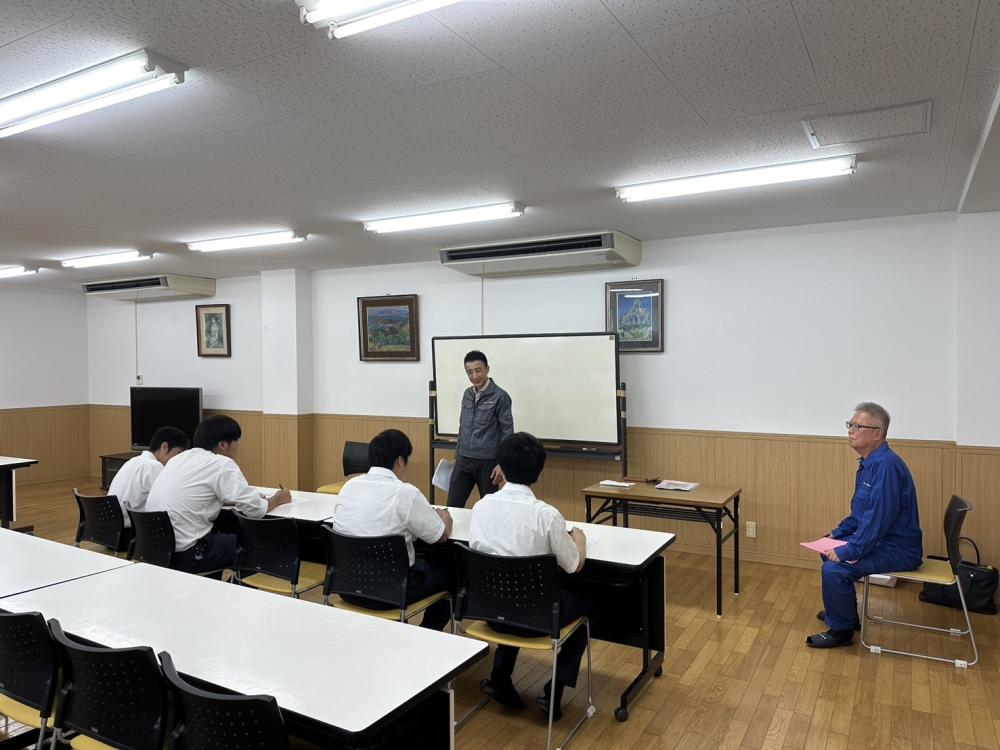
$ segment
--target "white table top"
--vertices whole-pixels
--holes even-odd
[[[268,513],[269,516],[290,517],[300,520],[320,522],[333,517],[338,495],[291,490],[292,502],[279,506]],[[270,497],[278,490],[274,488],[259,488],[257,488],[265,497]]]
[[[0,456],[0,468],[18,468],[32,465],[38,463],[37,459],[25,458],[20,458],[4,456]]]
[[[273,695],[281,707],[349,732],[363,731],[423,691],[434,686],[487,650],[485,643],[235,585],[140,563],[124,568],[1,600],[3,608],[13,611],[41,611],[46,618],[57,618],[68,632],[110,647],[145,645],[170,652],[179,671],[240,693]]]
[[[587,559],[631,567],[640,566],[672,543],[675,538],[675,534],[627,527],[618,527],[572,521],[567,521],[567,527],[580,527],[587,538]],[[472,509],[462,508],[448,508],[453,518],[452,539],[463,542],[468,541]]]
[[[131,561],[9,530],[0,528],[0,598],[121,567],[133,565]]]

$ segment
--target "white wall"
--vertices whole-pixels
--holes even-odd
[[[622,378],[628,384],[629,423],[637,426],[839,435],[856,401],[879,400],[894,414],[893,436],[950,440],[954,434],[954,351],[955,215],[936,214],[645,242],[643,265],[627,272],[603,272],[487,280],[481,281],[430,263],[314,273],[316,380],[316,412],[412,416],[426,416],[426,383],[431,374],[429,343],[431,336],[604,330],[604,282],[634,278],[664,278],[667,303],[665,353],[622,355]],[[422,362],[411,364],[358,362],[356,296],[419,293]],[[553,378],[573,378],[555,361],[551,363]]]
[[[1000,446],[1000,314],[1000,212],[961,215],[958,220],[959,249],[958,254],[956,370],[957,374],[956,423],[956,441],[964,445]]]
[[[128,405],[129,387],[134,384],[136,372],[142,375],[145,386],[203,387],[203,406],[210,409],[261,410],[262,374],[260,276],[218,280],[216,296],[209,300],[173,300],[138,304],[92,297],[87,299],[86,311],[90,361],[90,403]],[[232,358],[201,358],[197,356],[195,306],[200,303],[230,304]],[[136,324],[138,328],[138,353],[135,347]]]
[[[75,290],[19,289],[14,280],[4,281],[0,291],[0,409],[82,404],[88,403],[88,386],[86,308],[82,293]]]

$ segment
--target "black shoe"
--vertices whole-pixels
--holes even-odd
[[[849,630],[827,630],[826,632],[811,635],[806,638],[806,644],[811,647],[816,648],[830,648],[853,645],[853,631]]]
[[[550,707],[550,683],[546,683],[542,694],[538,695],[535,700],[536,704],[542,709],[547,717]],[[558,721],[562,718],[561,702],[564,686],[557,682],[556,695],[556,702],[552,713],[553,721]]]
[[[825,623],[826,621],[826,614],[825,610],[820,610],[817,614],[817,619]],[[861,627],[860,622],[856,622],[854,626],[854,631],[860,631]]]
[[[483,693],[489,696],[508,709],[516,710],[520,710],[524,708],[523,701],[510,681],[483,679],[480,683],[480,688]]]

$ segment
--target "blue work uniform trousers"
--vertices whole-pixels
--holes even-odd
[[[835,562],[828,560],[824,561],[822,567],[822,590],[827,625],[831,630],[852,631],[858,623],[857,599],[854,583],[867,575],[915,569],[922,561],[919,556],[915,557],[911,552],[887,545],[879,545],[870,553],[854,562]]]

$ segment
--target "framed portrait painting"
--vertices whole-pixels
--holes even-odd
[[[360,360],[365,361],[419,361],[419,336],[417,295],[389,295],[378,297],[358,297]]]
[[[199,357],[231,357],[230,305],[226,304],[216,305],[196,305],[196,318],[197,348]]]
[[[606,283],[606,325],[608,331],[617,333],[619,338],[619,351],[623,353],[664,352],[663,331],[663,279],[654,280],[615,282]]]

